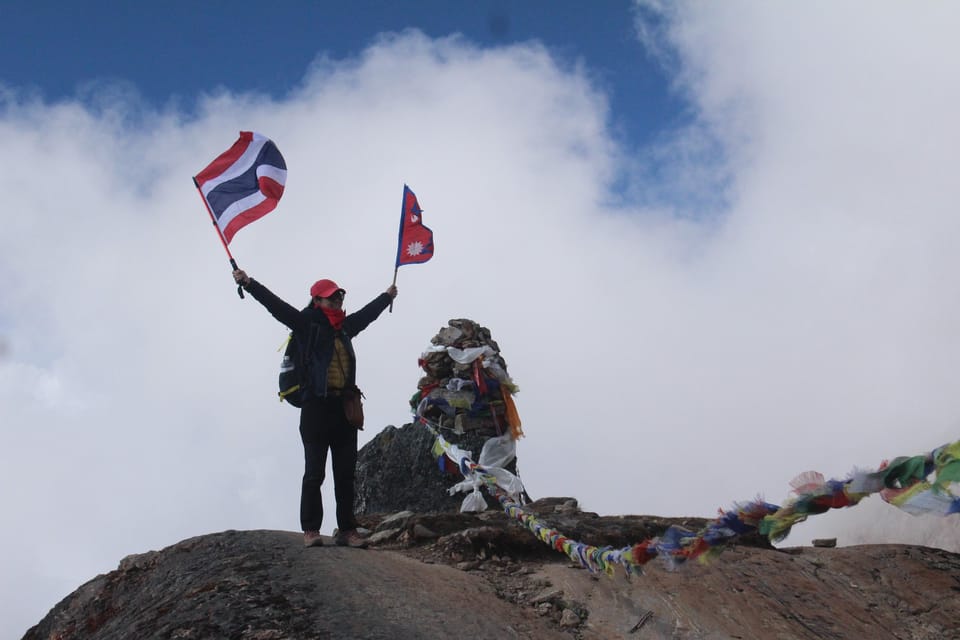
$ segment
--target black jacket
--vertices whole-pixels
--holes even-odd
[[[277,296],[263,285],[251,278],[245,289],[278,320],[291,329],[303,352],[300,361],[306,365],[304,388],[312,395],[323,397],[327,396],[327,372],[334,354],[334,339],[337,334],[323,310],[310,305],[300,311]],[[362,331],[388,307],[392,300],[389,294],[382,293],[361,309],[346,316],[339,333],[350,359],[350,367],[348,385],[355,385],[356,375],[356,359],[351,339]]]

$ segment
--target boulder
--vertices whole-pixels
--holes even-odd
[[[417,512],[458,512],[463,495],[449,496],[448,489],[463,478],[442,472],[431,452],[435,438],[423,425],[409,423],[400,427],[388,426],[358,451],[355,492],[355,512],[359,514],[392,513],[407,510]]]

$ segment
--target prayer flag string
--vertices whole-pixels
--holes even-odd
[[[793,526],[811,516],[833,509],[853,506],[869,495],[879,493],[882,499],[913,515],[934,514],[945,516],[960,513],[960,499],[955,492],[955,484],[960,483],[960,440],[937,448],[926,454],[883,461],[877,470],[855,470],[844,480],[827,480],[817,472],[804,472],[791,481],[794,495],[779,506],[759,499],[735,504],[728,510],[719,510],[719,516],[698,532],[674,525],[660,535],[619,549],[589,545],[569,538],[542,522],[519,503],[519,490],[522,486],[515,477],[499,468],[486,468],[470,459],[470,454],[447,442],[439,432],[439,427],[419,414],[417,419],[437,437],[434,447],[435,455],[445,455],[458,467],[464,476],[482,484],[498,500],[507,515],[521,524],[546,545],[564,554],[590,572],[613,575],[618,565],[629,575],[642,573],[642,566],[659,556],[671,569],[693,558],[703,562],[720,553],[724,547],[739,536],[756,532],[774,542],[784,539]]]

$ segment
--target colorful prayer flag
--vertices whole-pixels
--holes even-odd
[[[422,212],[415,195],[408,186],[404,184],[404,189],[396,265],[398,267],[406,264],[423,263],[430,259],[434,252],[433,235],[432,230],[422,224]]]
[[[232,147],[218,157],[193,178],[227,244],[239,229],[271,212],[276,206],[283,193],[287,173],[284,159],[273,142],[259,133],[244,131]]]

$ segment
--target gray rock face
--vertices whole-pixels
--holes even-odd
[[[400,428],[388,426],[358,451],[357,476],[355,492],[355,512],[359,514],[390,513],[407,510],[421,513],[458,511],[465,494],[448,495],[448,489],[463,479],[459,473],[452,474],[442,471],[431,451],[436,437],[421,424],[407,424]],[[486,438],[475,434],[451,435],[448,440],[473,453],[475,460]],[[493,508],[500,508],[491,501],[487,501]]]
[[[807,547],[778,550],[761,546],[732,545],[707,565],[687,563],[674,572],[653,561],[633,578],[589,574],[500,512],[473,514],[393,514],[389,517],[365,516],[363,524],[384,537],[368,550],[331,546],[304,549],[300,532],[231,531],[192,538],[166,548],[124,558],[116,570],[93,578],[59,603],[24,636],[24,640],[125,640],[132,639],[229,640],[388,640],[399,639],[446,640],[455,634],[487,638],[609,640],[617,638],[674,638],[682,640],[733,638],[786,638],[802,640],[861,638],[903,638],[937,640],[960,638],[960,598],[955,597],[960,573],[960,554],[924,547],[880,545],[838,548]],[[544,522],[590,544],[620,546],[658,535],[673,524],[698,529],[706,520],[659,518],[655,516],[606,516],[580,511],[574,498],[545,498],[526,506]]]
[[[115,571],[94,578],[55,606],[46,617],[26,633],[23,640],[132,640],[136,639],[225,640],[391,640],[401,638],[447,640],[451,629],[461,625],[481,637],[545,639],[562,637],[551,624],[498,598],[492,588],[451,567],[426,564],[389,551],[377,552],[331,546],[304,549],[300,533],[273,531],[226,532],[186,540],[160,551],[127,558]]]

